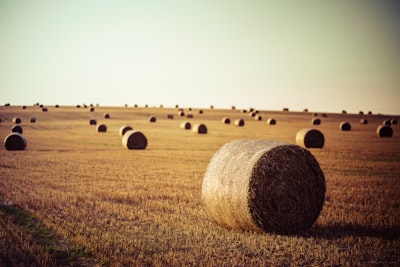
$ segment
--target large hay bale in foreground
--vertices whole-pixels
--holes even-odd
[[[324,136],[319,130],[315,129],[304,128],[304,129],[299,130],[296,135],[296,143],[301,146],[308,148],[322,148],[324,145]]]
[[[100,124],[95,128],[97,128],[97,132],[98,132],[102,133],[107,132],[107,126],[104,124]]]
[[[350,131],[351,129],[351,124],[349,122],[345,121],[344,121],[340,123],[340,126],[339,126],[342,131]]]
[[[205,124],[199,123],[201,124],[195,124],[192,129],[193,132],[200,134],[207,134],[207,128]]]
[[[282,234],[290,234],[297,233],[310,227],[316,220],[323,206],[326,188],[324,175],[313,155],[306,149],[279,141],[257,140],[237,140],[226,144],[217,151],[210,161],[203,179],[202,190],[202,201],[206,212],[217,224],[229,228],[271,232]]]
[[[377,128],[376,132],[378,136],[382,138],[385,137],[392,137],[393,135],[393,130],[390,126],[386,125],[379,125]]]
[[[125,125],[123,126],[121,126],[119,130],[119,133],[122,137],[127,131],[132,130],[134,129],[130,126],[126,125]]]
[[[124,134],[122,138],[122,142],[123,146],[129,149],[145,149],[147,146],[147,139],[143,133],[139,131],[135,130],[129,130]]]
[[[23,150],[26,148],[27,144],[25,137],[21,134],[17,132],[13,132],[5,137],[4,143],[6,151],[7,150]]]

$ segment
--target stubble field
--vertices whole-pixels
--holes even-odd
[[[2,106],[0,110],[0,136],[3,140],[9,133],[13,117],[19,117],[28,145],[25,151],[7,151],[2,144],[0,153],[0,266],[181,266],[311,266],[398,266],[400,262],[400,125],[392,125],[394,132],[393,138],[378,138],[376,128],[384,120],[398,117],[379,115],[338,114],[317,115],[323,123],[312,126],[313,112],[260,111],[263,120],[259,121],[239,110],[203,109],[203,115],[196,109],[183,111],[193,114],[193,118],[179,117],[177,108],[143,107],[95,107],[94,113],[85,108],[48,106],[48,112],[44,112],[38,107]],[[312,228],[297,235],[289,236],[228,229],[217,226],[202,209],[201,188],[203,175],[212,156],[224,144],[235,139],[256,139],[279,140],[294,144],[297,130],[310,127],[319,129],[326,137],[323,149],[309,149],[318,161],[325,175],[327,191],[323,210]],[[123,125],[129,125],[145,134],[149,143],[146,150],[129,150],[122,146],[119,128]],[[208,127],[208,134],[198,134],[178,127],[183,120],[193,123],[202,122]],[[243,117],[246,126],[238,127],[220,122],[225,115],[232,120]],[[95,126],[88,125],[91,118],[107,125],[107,133],[98,133]],[[352,130],[347,132],[341,131],[338,124],[345,120],[351,122]],[[265,120],[270,117],[276,118],[277,125],[268,125]],[[360,124],[360,118],[368,118],[368,125]],[[151,124],[148,119],[151,114],[158,120]],[[104,113],[110,113],[110,119],[103,118]],[[30,117],[36,117],[36,123],[30,123]],[[174,119],[168,119],[166,114],[174,114]]]

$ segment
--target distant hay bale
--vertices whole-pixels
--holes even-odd
[[[89,120],[89,124],[92,125],[96,125],[97,124],[97,120],[92,118],[92,119]]]
[[[28,106],[24,105],[23,104],[22,109],[26,109],[27,107]]]
[[[20,124],[21,123],[21,119],[18,117],[14,117],[12,121],[12,122],[16,124]]]
[[[390,119],[385,119],[382,124],[384,125],[391,126],[391,124],[392,124]]]
[[[92,106],[90,109],[90,112],[94,112],[95,110],[94,106],[93,108]]]
[[[386,125],[379,125],[377,128],[376,132],[378,136],[382,138],[387,137],[392,137],[393,135],[393,130],[390,126]]]
[[[231,110],[235,110],[237,108],[235,106],[231,106]]]
[[[312,124],[315,125],[320,125],[321,124],[321,120],[318,118],[313,118],[312,120]]]
[[[31,117],[30,120],[31,123],[36,123],[36,118],[35,117]]]
[[[174,117],[174,115],[172,114],[167,114],[167,118],[169,119],[173,119]]]
[[[42,112],[48,112],[48,108],[46,107],[42,107]]]
[[[226,124],[230,124],[231,122],[229,118],[228,117],[224,117],[222,120],[222,123]]]
[[[5,137],[4,143],[6,151],[7,150],[23,150],[26,148],[27,144],[25,137],[20,133],[16,132],[13,132]]]
[[[202,186],[202,200],[205,211],[217,224],[228,228],[270,232],[281,234],[294,234],[310,228],[319,215],[324,203],[326,188],[324,175],[317,161],[311,153],[306,149],[279,141],[259,140],[236,140],[222,146],[214,155],[210,161],[204,176]]]
[[[102,133],[107,132],[107,126],[104,124],[99,124],[97,127],[97,132],[101,132]]]
[[[178,112],[178,116],[184,117],[185,115],[184,111],[183,110],[179,110]]]
[[[149,122],[154,123],[156,122],[156,117],[154,116],[150,116],[149,118]]]
[[[129,130],[124,134],[122,138],[122,142],[123,146],[129,149],[145,149],[147,146],[147,139],[143,133],[139,131],[133,130]]]
[[[125,126],[121,126],[119,130],[119,133],[122,137],[127,131],[132,130],[134,129],[132,127],[128,125],[123,125]]]
[[[347,114],[347,111],[346,110],[342,110],[342,114]]]
[[[185,122],[181,122],[180,127],[181,128],[186,130],[190,130],[191,128],[191,123],[189,122],[183,121]]]
[[[245,121],[242,119],[237,119],[234,121],[234,125],[239,127],[243,127],[245,125]]]
[[[23,128],[19,125],[13,125],[11,128],[11,132],[15,132],[18,133],[23,134]]]
[[[110,114],[108,113],[104,113],[104,115],[103,115],[105,119],[110,119]]]
[[[363,111],[359,111],[359,115],[364,115],[364,112]]]
[[[360,119],[360,124],[365,125],[369,124],[368,123],[368,120],[364,118],[362,119]]]
[[[189,118],[193,118],[193,114],[187,114],[187,116],[185,117]]]
[[[298,131],[296,135],[296,144],[307,148],[323,148],[324,144],[324,136],[319,130],[315,129],[313,129],[306,128]]]
[[[195,124],[192,129],[193,132],[200,134],[207,134],[207,128],[205,124],[199,123],[200,124]]]
[[[289,112],[289,108],[283,108],[284,113],[285,112]]]
[[[276,125],[277,121],[276,123],[276,119],[272,118],[268,118],[267,123],[267,124],[272,125]]]
[[[201,108],[199,111],[199,114],[203,114],[204,112]]]
[[[256,112],[254,111],[253,111],[249,113],[249,116],[254,117],[256,116]]]
[[[398,123],[397,119],[391,119],[391,124],[393,125],[397,125]]]
[[[258,114],[254,117],[255,119],[256,120],[261,121],[262,120],[262,116]]]
[[[309,111],[308,108],[304,108],[303,111],[303,112],[307,113]]]
[[[342,131],[350,131],[351,129],[351,124],[349,122],[345,121],[344,121],[340,123],[340,126],[339,126]]]

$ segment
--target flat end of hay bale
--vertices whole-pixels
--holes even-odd
[[[206,125],[201,123],[199,124],[195,124],[192,129],[193,131],[194,132],[200,134],[207,134],[207,130],[208,132]]]
[[[123,146],[129,149],[146,149],[147,145],[147,139],[143,133],[139,131],[133,130],[129,130],[124,134],[122,138],[122,142]]]
[[[97,131],[100,133],[104,133],[107,132],[107,126],[104,124],[99,124],[97,127]]]
[[[226,144],[219,149],[210,161],[203,179],[202,192],[202,199],[205,211],[217,224],[229,228],[253,230],[283,234],[292,234],[300,232],[312,226],[322,209],[326,191],[324,175],[313,155],[307,150],[298,146],[284,143],[279,141],[257,140],[237,140]]]
[[[340,126],[339,126],[342,131],[350,131],[351,129],[351,124],[349,122],[345,121],[344,121],[340,123]]]
[[[245,125],[245,121],[242,119],[237,119],[234,121],[234,125],[239,127],[243,127]]]
[[[119,132],[119,133],[122,137],[127,131],[132,130],[134,129],[130,126],[128,125],[124,125],[120,127]]]
[[[25,137],[21,134],[17,132],[13,132],[5,137],[4,143],[6,151],[7,150],[23,150],[26,148],[27,144]]]
[[[393,130],[390,126],[386,125],[379,125],[377,128],[377,133],[378,137],[383,138],[389,138],[393,136]]]
[[[319,130],[315,129],[314,129],[305,128],[298,131],[296,135],[296,144],[307,148],[323,148],[324,144],[324,135]]]
[[[183,121],[185,122],[181,122],[180,126],[181,128],[186,130],[190,130],[192,126],[191,127],[191,123],[189,122]]]
[[[276,125],[276,119],[272,118],[268,118],[267,120],[267,124],[270,125]]]

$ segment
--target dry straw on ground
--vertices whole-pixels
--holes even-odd
[[[119,133],[122,137],[127,131],[132,130],[134,129],[132,127],[128,125],[123,125],[125,126],[121,126],[119,130]]]
[[[122,142],[123,146],[129,149],[145,149],[147,146],[147,139],[143,133],[139,131],[133,130],[129,130],[124,134],[122,138]]]
[[[257,140],[237,140],[226,144],[219,149],[211,159],[203,179],[202,192],[202,199],[205,210],[208,214],[217,224],[229,228],[273,232],[283,234],[294,234],[311,227],[317,218],[322,208],[326,191],[324,175],[313,155],[306,149],[279,141]]]
[[[5,137],[4,143],[6,150],[23,150],[26,148],[27,144],[25,137],[21,134],[17,132],[13,132]]]
[[[322,148],[324,145],[324,136],[319,130],[315,129],[304,128],[304,129],[299,130],[296,135],[296,143],[301,146],[308,148]]]
[[[195,124],[192,129],[193,131],[194,132],[200,134],[207,134],[207,128],[205,124],[199,123],[200,124]]]
[[[382,138],[383,137],[392,137],[393,135],[393,130],[390,126],[386,125],[379,125],[377,128],[376,132],[378,136]]]

